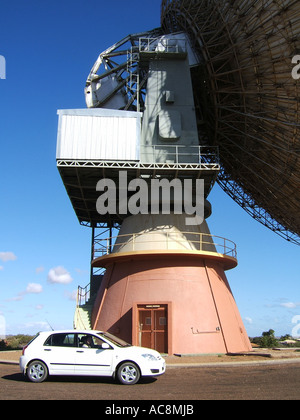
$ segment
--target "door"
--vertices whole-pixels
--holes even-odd
[[[95,336],[91,334],[78,334],[78,348],[76,349],[75,374],[81,375],[110,376],[112,375],[112,367],[114,350],[112,347],[108,349],[102,349],[102,345],[104,342],[100,338]]]
[[[138,305],[139,334],[139,345],[145,347],[151,348],[156,350],[161,353],[168,353],[168,316],[167,305],[158,305],[154,304],[152,305]]]
[[[55,374],[64,375],[73,374],[77,348],[76,345],[76,338],[74,333],[55,333],[50,336],[45,343],[43,347],[43,358],[49,367],[50,373]]]

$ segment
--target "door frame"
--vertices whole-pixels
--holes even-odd
[[[141,302],[134,302],[132,312],[132,344],[139,347],[139,308],[149,305],[149,307],[157,307],[157,305],[162,305],[166,306],[167,310],[167,341],[168,355],[173,355],[172,334],[172,302],[168,301],[143,301]]]

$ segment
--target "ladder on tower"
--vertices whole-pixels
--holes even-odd
[[[128,83],[126,87],[126,93],[130,99],[126,107],[127,110],[131,106],[134,101],[136,101],[136,109],[138,113],[140,110],[140,99],[139,101],[140,88],[139,65],[138,66],[139,60],[139,47],[133,45],[129,51],[128,49],[127,56],[127,67],[128,79]]]

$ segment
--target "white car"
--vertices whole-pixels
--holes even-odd
[[[91,331],[67,330],[69,331],[56,331],[40,332],[24,347],[20,361],[21,372],[32,382],[43,382],[50,375],[65,375],[104,376],[117,377],[122,384],[136,384],[142,376],[157,376],[165,373],[165,361],[157,351],[150,349],[131,345],[107,332]]]

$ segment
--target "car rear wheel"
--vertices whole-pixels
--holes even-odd
[[[26,372],[27,376],[30,381],[38,383],[42,382],[46,380],[48,376],[48,371],[47,367],[42,361],[36,360],[34,361],[33,361],[29,364]]]
[[[126,362],[121,365],[120,366],[117,371],[117,376],[119,380],[122,384],[128,385],[132,385],[137,383],[139,381],[140,377],[140,372],[138,367],[135,363],[131,362]]]

